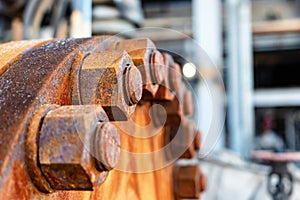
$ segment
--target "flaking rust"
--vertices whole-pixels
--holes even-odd
[[[141,76],[139,72],[132,72],[137,70],[128,54],[124,51],[100,51],[102,52],[92,53],[86,56],[80,66],[80,71],[75,78],[79,81],[80,85],[76,85],[72,88],[78,88],[77,90],[73,90],[72,96],[78,98],[80,103],[84,105],[87,104],[100,104],[106,112],[110,120],[124,121],[128,119],[134,109],[135,105],[141,98],[142,93]],[[75,80],[74,84],[78,84]]]
[[[53,189],[59,190],[92,190],[105,180],[107,173],[100,173],[97,169],[96,163],[105,167],[104,171],[109,171],[115,166],[119,158],[120,153],[120,142],[118,134],[115,128],[106,121],[109,120],[105,116],[104,111],[101,106],[86,105],[88,106],[63,106],[54,110],[46,115],[42,123],[39,139],[39,161],[42,172]],[[101,140],[97,139],[103,135],[107,135],[109,131],[112,138],[105,138]],[[106,156],[96,156],[103,153]],[[105,129],[102,128],[104,125],[109,128]],[[110,140],[114,140],[113,144]],[[93,148],[95,146],[98,148]]]
[[[124,199],[146,199],[151,191],[157,199],[174,199],[174,195],[179,198],[177,188],[174,193],[164,191],[171,191],[175,182],[181,181],[181,170],[177,171],[180,175],[173,177],[171,173],[172,165],[164,169],[143,174],[128,173],[115,170],[122,152],[121,145],[126,149],[146,150],[153,150],[163,148],[166,142],[171,142],[179,131],[181,135],[180,141],[186,141],[191,144],[181,152],[189,158],[195,156],[195,151],[200,148],[201,137],[200,132],[195,132],[192,120],[193,115],[192,96],[187,90],[182,80],[180,66],[174,62],[170,56],[159,52],[151,40],[147,39],[139,39],[123,40],[119,38],[106,36],[92,38],[76,39],[53,40],[16,43],[16,51],[11,54],[12,48],[8,52],[0,55],[1,63],[0,70],[0,117],[0,199],[96,199],[100,200],[118,197]],[[149,109],[153,103],[160,103],[166,110],[167,124],[160,124],[160,109],[152,113],[152,120],[163,126],[162,134],[156,136],[154,141],[145,141],[134,144],[124,137],[124,131],[115,127],[110,121],[122,121],[131,120],[132,113],[137,109]],[[196,192],[196,197],[205,187],[205,178],[200,178],[200,186],[194,187],[194,182],[188,185],[190,191]],[[125,165],[139,167],[147,164],[131,160],[130,163],[121,163]],[[193,171],[187,179],[199,180],[199,173]],[[134,116],[140,120],[149,118],[148,113],[139,111],[141,117]],[[0,52],[5,52],[4,46],[0,44]],[[163,179],[165,188],[158,187]],[[160,159],[169,159],[164,154]],[[141,131],[138,127],[133,131]],[[152,188],[149,192],[146,188]],[[5,60],[1,58],[6,55]],[[179,129],[181,123],[183,128]],[[142,180],[146,183],[138,182]]]
[[[115,50],[123,50],[127,51],[131,58],[132,58],[133,62],[140,72],[142,77],[143,90],[143,94],[142,96],[143,100],[149,101],[153,100],[158,89],[159,85],[163,80],[166,72],[163,66],[164,65],[162,55],[157,50],[153,42],[145,37],[141,39],[122,40],[116,43]]]

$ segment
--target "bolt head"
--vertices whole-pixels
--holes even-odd
[[[105,113],[101,106],[64,106],[48,113],[44,119],[40,132],[39,145],[39,161],[42,172],[51,186],[53,188],[57,190],[91,190],[96,186],[100,184],[105,180],[107,173],[101,173],[97,171],[94,159],[91,154],[92,138],[97,125],[98,121],[107,121]]]

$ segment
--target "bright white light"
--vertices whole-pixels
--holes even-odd
[[[196,74],[196,68],[194,64],[189,62],[189,63],[184,64],[183,69],[183,75],[187,78],[193,78]]]

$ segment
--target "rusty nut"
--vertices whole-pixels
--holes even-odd
[[[193,95],[191,91],[189,90],[188,90],[184,93],[183,98],[183,107],[184,115],[188,116],[193,115],[194,108]]]
[[[186,150],[181,156],[180,158],[190,159],[194,157],[195,157],[196,153],[194,144],[195,138],[195,133],[196,135],[194,124],[192,121],[188,121],[187,123],[183,124],[183,132],[182,134],[183,138],[181,138],[184,144],[188,144],[188,148]]]
[[[169,83],[171,90],[177,94],[179,93],[180,89],[183,84],[182,79],[181,69],[179,65],[180,64],[174,63],[173,62],[170,66],[169,71]]]
[[[164,125],[165,124],[161,124],[164,123],[167,125],[171,124],[171,125],[175,126],[179,126],[181,122],[183,115],[182,107],[178,99],[176,98],[175,98],[171,101],[160,101],[156,103],[160,105],[164,108],[165,111],[162,110],[161,107],[153,107],[153,109],[151,109],[151,115],[152,119],[158,119],[156,123],[153,124],[157,127]],[[160,120],[165,114],[167,115],[167,119],[166,122]]]
[[[173,170],[173,176],[174,180],[173,184],[175,196],[178,198],[189,199],[199,199],[201,194],[205,189],[206,185],[206,181],[205,177],[200,170],[200,168],[196,165],[192,165],[182,166],[176,165]]]
[[[56,190],[91,190],[95,187],[103,182],[107,176],[107,172],[99,172],[112,169],[117,163],[120,153],[120,140],[116,130],[108,121],[104,111],[100,106],[91,106],[63,106],[48,113],[45,117],[40,131],[39,142],[39,161],[41,170],[51,187]],[[112,133],[108,136],[110,130]]]
[[[182,123],[179,125],[175,125],[169,124],[165,127],[164,144],[165,146],[170,145],[169,150],[165,151],[167,160],[182,159],[190,159],[195,157],[196,153],[194,145],[194,141],[195,135],[194,125],[193,121],[187,120],[186,118],[182,118]]]
[[[91,104],[100,104],[108,115],[110,121],[126,121],[135,109],[135,104],[142,98],[142,80],[141,75],[133,63],[128,54],[124,51],[103,51],[99,53],[92,53],[85,57],[81,64],[81,68],[79,74],[79,83],[80,103],[84,105]],[[71,95],[75,97],[79,95]]]
[[[154,97],[158,89],[158,84],[160,84],[163,80],[166,72],[163,66],[163,58],[160,52],[158,52],[153,42],[149,39],[138,39],[122,40],[116,43],[115,50],[126,50],[141,73],[142,77],[143,87],[143,100],[152,100]]]
[[[164,71],[169,72],[164,74],[162,75],[164,75],[162,84],[159,87],[157,92],[155,96],[155,100],[162,101],[166,100],[170,101],[173,100],[175,92],[171,87],[170,80],[168,80],[172,77],[169,76],[169,74],[172,70],[172,66],[174,63],[172,56],[166,53],[162,53],[164,65],[160,68],[164,68]],[[176,78],[179,76],[174,76],[172,78]],[[172,75],[175,75],[173,71]]]

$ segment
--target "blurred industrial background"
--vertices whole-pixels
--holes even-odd
[[[100,35],[118,35],[125,38],[149,37],[160,50],[169,52],[182,67],[184,77],[193,87],[196,93],[198,126],[203,135],[202,148],[199,157],[203,172],[207,175],[208,190],[203,194],[202,199],[272,199],[268,176],[273,166],[253,160],[253,151],[258,150],[269,150],[275,152],[295,152],[300,151],[300,69],[300,0],[130,0],[0,0],[0,43],[15,40],[79,37],[86,37]],[[294,186],[292,194],[282,189],[280,192],[286,195],[277,199],[300,199],[300,172],[296,161],[299,156],[293,154],[284,161],[293,177],[291,182]],[[277,160],[276,153],[267,159]],[[210,140],[214,140],[213,146]]]

